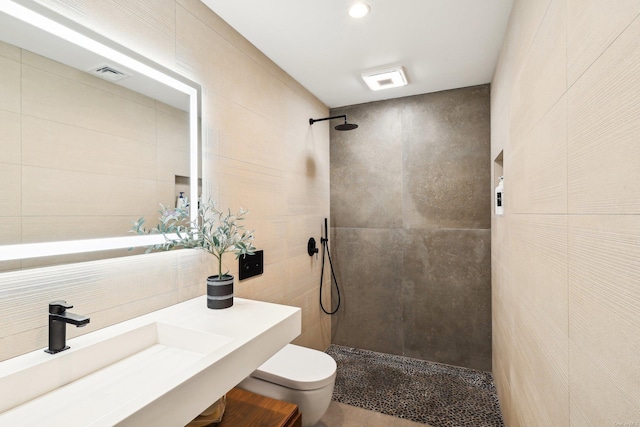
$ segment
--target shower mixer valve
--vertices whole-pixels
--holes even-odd
[[[313,256],[315,254],[317,259],[319,250],[318,247],[316,245],[316,240],[312,237],[311,237],[308,242],[308,244],[307,248],[309,256]]]

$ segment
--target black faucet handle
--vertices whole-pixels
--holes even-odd
[[[73,305],[67,303],[66,301],[62,300],[57,300],[49,303],[49,313],[52,314],[63,314],[68,309],[73,308]]]

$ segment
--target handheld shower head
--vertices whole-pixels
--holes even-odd
[[[344,122],[345,123],[334,126],[335,130],[342,131],[347,131],[352,130],[358,128],[358,124],[348,123],[347,120],[347,116],[345,115],[339,115],[341,116],[336,116],[319,119],[315,119],[311,118],[309,120],[309,124],[312,125],[316,122],[321,121],[342,118],[344,118]]]

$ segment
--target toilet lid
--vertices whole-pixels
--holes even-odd
[[[330,356],[323,352],[291,344],[290,343],[254,371],[250,376],[297,390],[311,390],[320,388],[330,384],[334,381],[337,367],[335,360]]]

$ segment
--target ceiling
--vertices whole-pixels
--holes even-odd
[[[315,95],[330,108],[489,83],[492,77],[508,21],[512,0],[365,0],[372,10],[362,19],[350,18],[348,10],[355,0],[201,0],[272,60]],[[409,82],[407,86],[372,92],[360,77],[363,72],[386,68],[397,65],[403,66]]]

